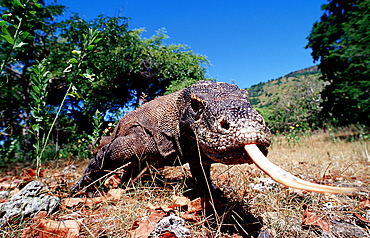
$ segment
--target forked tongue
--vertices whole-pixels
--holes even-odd
[[[298,189],[317,192],[322,193],[350,193],[356,191],[356,188],[344,187],[335,187],[317,184],[306,181],[299,178],[286,171],[269,161],[263,154],[255,144],[249,144],[244,147],[247,153],[248,153],[252,160],[257,166],[274,180],[277,182],[290,187]]]

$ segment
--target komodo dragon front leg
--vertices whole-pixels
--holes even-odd
[[[140,164],[147,155],[154,155],[159,153],[155,142],[151,136],[141,126],[137,126],[130,129],[130,133],[124,136],[118,136],[112,139],[110,143],[104,145],[90,161],[81,178],[74,186],[72,189],[73,192],[77,192],[101,177],[105,174],[128,163],[130,164],[125,168],[140,168]]]

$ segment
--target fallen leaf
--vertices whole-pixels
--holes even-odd
[[[73,207],[79,205],[81,203],[85,203],[86,201],[86,199],[80,198],[68,198],[64,200],[62,204],[66,207]]]
[[[152,204],[153,203],[147,202],[149,203],[145,206],[149,209],[154,209],[154,210],[158,208],[159,208],[161,207],[157,207]]]
[[[194,213],[180,213],[180,217],[185,220],[187,221],[194,222],[199,222],[203,219],[201,217]]]
[[[165,233],[160,234],[160,238],[178,238],[175,233],[168,231],[163,232]]]
[[[225,181],[230,179],[230,174],[226,173],[222,174],[217,176],[217,181]]]
[[[49,238],[56,237],[73,238],[77,238],[79,235],[80,225],[79,221],[74,220],[58,221],[51,220],[45,219],[38,219],[36,224],[34,224],[27,228],[23,230],[22,238],[31,238],[36,237]]]
[[[238,234],[233,234],[232,236],[226,235],[227,238],[242,238],[244,237]],[[259,237],[260,237],[260,236],[259,235]]]
[[[66,175],[63,173],[56,172],[51,176],[54,177],[60,177]]]
[[[48,215],[46,211],[41,211],[37,213],[37,215],[36,213],[32,219],[33,222],[34,220],[34,222],[38,220],[46,218]]]
[[[68,198],[64,200],[62,204],[66,207],[72,207],[76,206],[80,204],[84,204],[90,208],[104,201],[117,201],[121,198],[123,191],[123,189],[112,189],[104,196],[97,197],[91,198]]]
[[[52,183],[48,184],[49,189],[53,191],[55,191],[59,190],[62,184],[63,183],[54,182],[50,182]]]
[[[145,238],[149,237],[150,233],[155,229],[157,223],[165,216],[164,212],[160,212],[156,210],[155,210],[150,209],[148,217],[144,220],[140,221],[141,222],[135,221],[134,223],[130,232],[129,230],[130,237],[135,238]]]
[[[359,208],[362,210],[370,209],[370,200],[366,198],[364,198],[360,201],[359,206]]]
[[[36,176],[37,174],[37,170],[32,168],[27,168],[29,169],[25,169],[23,173],[23,176],[26,177],[32,178]],[[42,170],[40,170],[39,173],[39,177],[43,177],[43,175],[44,171]]]
[[[14,189],[20,185],[23,181],[24,180],[16,180],[6,179],[8,180],[1,181],[0,184],[0,189],[5,190],[10,190]]]
[[[118,188],[118,187],[121,183],[121,179],[119,175],[118,174],[114,174],[112,175],[105,180],[104,185],[110,188]]]
[[[98,197],[86,199],[85,205],[89,207],[90,208],[91,208],[96,205],[104,201],[105,199],[106,201],[106,197],[102,196],[100,197]]]
[[[188,212],[190,213],[194,213],[203,211],[204,203],[204,198],[197,198],[191,201],[190,202],[188,206]]]
[[[60,198],[68,198],[70,194],[65,192],[60,192],[56,194],[54,194],[52,195]]]
[[[313,212],[308,209],[308,206],[304,206],[304,210],[305,209],[303,214],[302,223],[303,225],[312,226],[317,226],[321,228],[326,233],[330,231],[330,225],[325,221],[318,217],[316,213]]]
[[[188,206],[190,202],[190,199],[186,197],[182,196],[173,196],[173,206],[178,207],[184,206]]]
[[[119,198],[121,198],[124,191],[124,189],[112,189],[107,192],[107,194],[108,200],[113,201],[117,201],[121,199]]]
[[[370,223],[370,221],[360,215],[356,213],[354,213],[355,216],[363,222],[366,223]]]
[[[12,179],[12,177],[10,176],[7,176],[0,178],[0,183],[6,181],[11,181]]]
[[[169,212],[174,210],[176,207],[170,206],[172,205],[168,206],[164,205],[159,208],[161,209],[165,212]]]
[[[214,199],[215,200],[210,200],[212,199],[201,197],[203,198],[197,198],[191,201],[190,202],[188,206],[188,212],[191,213],[199,213],[204,211],[205,210],[213,210],[212,202],[213,203],[214,201],[216,207],[218,207],[219,203],[219,201]]]
[[[182,196],[175,196],[174,194],[173,199],[173,204],[171,205],[164,205],[159,207],[164,211],[167,212],[175,210],[175,209],[180,207],[186,210],[190,202],[190,199],[186,197]]]

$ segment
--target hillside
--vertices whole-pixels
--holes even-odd
[[[292,72],[282,77],[264,83],[260,83],[249,88],[247,88],[252,105],[264,116],[266,120],[275,131],[284,131],[293,126],[303,126],[311,128],[312,120],[311,120],[321,109],[320,105],[321,99],[320,94],[326,83],[321,80],[320,79],[321,74],[316,65],[308,68]]]
[[[303,83],[308,84],[321,82],[319,78],[321,74],[316,65],[308,68],[303,69],[292,72],[284,76],[271,80],[254,85],[246,89],[249,93],[249,98],[253,106],[259,108],[269,106],[273,103],[275,97],[285,94],[287,92],[292,91],[298,87]]]

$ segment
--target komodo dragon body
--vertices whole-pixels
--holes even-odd
[[[229,164],[252,163],[251,159],[243,148],[244,144],[257,143],[265,154],[270,143],[270,131],[259,113],[253,109],[248,99],[248,93],[234,85],[209,81],[200,81],[190,86],[177,92],[156,98],[124,116],[116,126],[111,136],[102,139],[95,156],[88,165],[81,180],[75,185],[74,189],[80,188],[101,177],[101,172],[111,170],[130,162],[129,167],[137,167],[139,162],[145,164],[144,159],[152,164],[172,165],[178,156],[183,164],[188,162],[193,176],[201,185],[205,183],[203,171],[201,165],[206,173],[206,179],[210,182],[209,173],[211,163],[217,162]]]
[[[125,170],[130,171],[139,170],[148,164],[157,166],[174,165],[177,160],[183,164],[189,163],[191,173],[201,190],[206,191],[211,188],[210,169],[212,163],[234,164],[249,163],[255,162],[259,167],[276,180],[289,186],[298,187],[296,177],[292,178],[294,185],[279,180],[283,180],[287,177],[285,170],[282,175],[273,175],[275,168],[269,170],[259,163],[254,161],[255,156],[250,156],[243,147],[252,144],[257,145],[256,149],[262,156],[267,154],[267,150],[270,144],[270,130],[266,125],[263,118],[250,104],[247,91],[240,89],[235,85],[210,81],[200,81],[190,86],[177,92],[156,98],[124,116],[118,123],[110,137],[103,137],[94,157],[90,161],[82,177],[71,190],[77,191],[100,177],[105,173],[126,164]],[[271,163],[266,159],[265,164]]]

